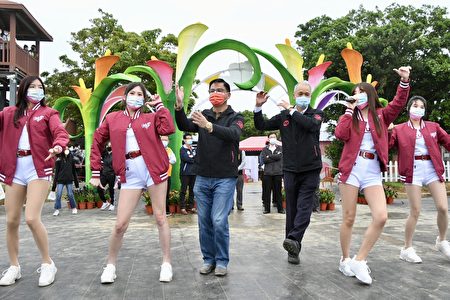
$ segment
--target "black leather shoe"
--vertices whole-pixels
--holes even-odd
[[[237,208],[239,211],[243,211],[245,209],[243,207],[239,207]]]
[[[287,251],[290,256],[298,256],[301,250],[301,244],[297,241],[292,239],[286,238],[283,243],[283,248]]]
[[[282,211],[278,211],[279,214],[285,214],[285,210],[280,210]]]
[[[288,262],[292,264],[299,264],[300,262],[299,256],[291,255],[288,252]]]
[[[263,211],[263,214],[269,214],[271,212],[269,211]]]

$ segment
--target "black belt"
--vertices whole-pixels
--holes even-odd
[[[414,156],[414,159],[417,160],[431,160],[431,159],[430,155],[420,155],[418,156]]]
[[[133,159],[137,157],[141,156],[141,151],[139,150],[135,150],[137,151],[132,151],[128,152],[125,156],[126,159]]]
[[[360,151],[359,154],[359,156],[364,157],[362,158],[373,160],[375,158],[375,154],[371,152],[365,151]]]
[[[18,157],[23,157],[31,155],[31,150],[26,150],[18,149],[16,155]]]

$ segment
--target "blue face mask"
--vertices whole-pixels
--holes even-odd
[[[33,103],[39,103],[45,96],[43,89],[39,88],[29,88],[27,91],[27,100]]]
[[[366,93],[364,92],[362,93],[358,93],[360,94],[354,95],[356,96],[358,100],[357,101],[357,105],[359,106],[364,104],[368,102],[368,97]]]
[[[186,144],[188,145],[192,145],[193,141],[191,140],[186,140]]]
[[[134,109],[138,109],[143,106],[144,102],[144,98],[140,96],[130,95],[126,97],[126,103],[130,108]]]
[[[299,96],[301,97],[296,97],[296,105],[302,109],[304,110],[305,109],[309,106],[311,99],[310,97],[304,96]]]

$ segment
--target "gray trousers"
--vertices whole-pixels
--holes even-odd
[[[244,181],[243,174],[239,174],[237,178],[236,187],[236,204],[238,208],[241,208],[243,203],[243,191]]]

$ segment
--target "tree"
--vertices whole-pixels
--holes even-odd
[[[90,20],[91,26],[88,28],[84,28],[77,32],[71,33],[72,38],[69,42],[73,51],[79,55],[79,60],[74,60],[65,55],[61,55],[59,59],[63,64],[65,71],[53,70],[53,73],[45,72],[41,74],[46,83],[48,98],[51,106],[57,98],[64,96],[70,96],[77,97],[76,93],[71,89],[71,85],[78,85],[79,78],[83,78],[88,87],[93,86],[94,82],[94,74],[95,60],[104,55],[108,49],[114,54],[120,56],[120,61],[114,65],[110,72],[115,73],[123,72],[127,67],[137,65],[143,65],[154,56],[169,63],[174,69],[176,64],[176,55],[177,39],[172,33],[165,36],[161,36],[161,29],[145,30],[140,34],[133,32],[126,32],[116,19],[110,14],[99,8],[100,17]],[[146,87],[153,93],[155,92],[155,86],[152,79],[148,76],[140,74]]]
[[[327,71],[327,76],[337,76],[344,80],[348,78],[344,61],[340,56],[341,50],[346,47],[346,42],[351,42],[354,48],[364,56],[362,75],[372,74],[374,80],[379,82],[377,89],[379,95],[387,99],[392,99],[395,93],[399,78],[391,70],[405,64],[412,67],[411,79],[412,87],[411,94],[424,96],[428,101],[428,111],[431,112],[430,119],[439,122],[446,131],[450,131],[450,115],[440,113],[450,109],[449,79],[450,75],[450,31],[450,20],[447,16],[447,8],[425,5],[420,8],[392,4],[383,11],[377,8],[373,11],[367,10],[361,6],[356,10],[352,10],[345,16],[335,19],[325,16],[318,17],[298,26],[296,34],[297,44],[305,60],[305,67],[309,68],[314,66],[320,54],[325,53],[326,59],[334,62]],[[406,121],[406,112],[404,112],[397,122]]]
[[[245,110],[240,113],[243,115],[244,119],[244,125],[240,139],[243,140],[249,137],[256,136],[266,136],[268,133],[268,131],[257,130],[255,127],[253,119],[254,112],[247,110]],[[265,115],[263,116],[267,119]]]

